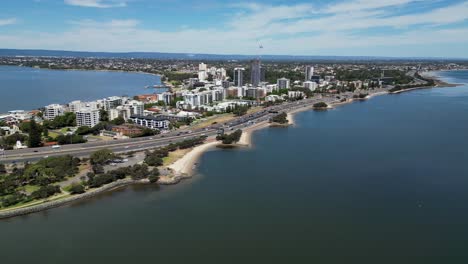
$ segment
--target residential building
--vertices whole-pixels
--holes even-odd
[[[138,95],[135,97],[138,101],[146,103],[153,103],[158,101],[158,94],[144,94],[142,95]]]
[[[251,83],[253,87],[258,87],[261,81],[262,74],[261,71],[261,63],[259,59],[255,59],[251,61]]]
[[[52,104],[47,106],[46,105],[43,117],[47,120],[53,120],[55,117],[60,116],[64,114],[65,110],[64,106],[57,104]]]
[[[134,126],[128,125],[122,125],[120,126],[116,126],[112,127],[112,131],[115,132],[119,133],[122,135],[129,137],[137,136],[141,134],[142,132],[142,131],[141,127]]]
[[[290,80],[285,78],[280,78],[282,79],[278,79],[277,82],[278,89],[289,89],[290,87]]]
[[[95,126],[99,123],[100,119],[100,111],[96,109],[90,109],[83,109],[77,112],[76,113],[76,122],[78,127],[84,126],[93,127]]]
[[[306,66],[305,71],[305,81],[308,82],[306,81],[311,81],[312,79],[313,74],[314,76],[314,67],[312,66]]]
[[[146,127],[152,129],[158,129],[160,130],[165,129],[169,129],[170,122],[168,118],[164,116],[131,116],[130,118],[134,123],[134,124]]]
[[[222,84],[222,87],[226,89],[230,87],[231,83],[230,82],[225,80],[226,81],[222,81],[221,86]]]
[[[282,97],[278,95],[269,95],[265,97],[265,101],[268,102],[274,102],[282,100]]]
[[[123,103],[127,98],[120,97],[116,96],[113,96],[102,100],[103,106],[105,110],[108,110],[116,108],[118,106],[122,105]]]
[[[238,87],[242,87],[244,83],[243,77],[245,69],[243,68],[235,68],[234,71],[234,86]]]
[[[316,82],[308,81],[303,83],[304,88],[309,89],[311,91],[315,91],[317,89],[318,85]]]
[[[316,82],[318,84],[320,84],[321,80],[321,76],[319,75],[314,75],[311,77],[311,81]]]
[[[165,93],[160,94],[159,99],[159,101],[163,101],[166,105],[170,105],[174,99],[174,95],[172,93],[168,92],[163,92]]]
[[[288,91],[288,96],[291,100],[292,99],[304,98],[305,94],[301,91]]]

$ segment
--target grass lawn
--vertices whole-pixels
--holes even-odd
[[[225,113],[227,114],[216,115],[211,117],[205,118],[207,119],[194,124],[194,125],[190,127],[193,129],[200,129],[205,128],[212,125],[215,122],[219,124],[231,121],[231,120],[235,119],[235,116],[234,115],[230,113]]]
[[[179,149],[173,152],[170,152],[168,157],[163,158],[163,166],[167,166],[172,164],[176,161],[181,158],[186,154],[192,150],[190,149]]]
[[[54,131],[49,131],[49,136],[53,138],[56,138],[60,135],[62,134]]]
[[[26,192],[30,194],[39,189],[41,187],[39,186],[27,185],[25,186],[24,187]]]
[[[256,106],[258,107],[253,107],[248,110],[247,113],[248,114],[252,114],[260,111],[264,109],[263,108],[262,106]]]

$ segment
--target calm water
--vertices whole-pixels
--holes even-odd
[[[399,95],[377,97],[365,102],[348,105],[326,112],[305,112],[296,116],[297,127],[284,129],[267,129],[256,132],[254,136],[255,147],[251,150],[235,151],[217,150],[206,153],[202,158],[198,176],[177,186],[130,188],[79,204],[0,222],[0,248],[2,263],[199,263],[468,263],[468,249],[468,91],[466,87],[422,90]],[[444,73],[448,77],[462,81],[460,77]]]
[[[115,72],[83,71],[66,71],[37,69],[22,67],[0,66],[0,113],[18,109],[25,110],[36,109],[52,103],[68,103],[74,100],[94,100],[115,95],[117,96],[126,95],[131,96],[142,93],[151,93],[156,90],[143,88],[148,85],[160,84],[160,77],[146,74]]]

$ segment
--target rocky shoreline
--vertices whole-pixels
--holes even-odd
[[[120,188],[135,184],[144,184],[144,181],[137,181],[130,179],[122,179],[124,180],[119,180],[101,187],[89,191],[82,194],[75,195],[65,198],[54,201],[45,202],[41,204],[22,208],[14,209],[7,209],[0,212],[0,219],[5,219],[39,212],[63,206],[76,201],[91,198],[106,192]]]

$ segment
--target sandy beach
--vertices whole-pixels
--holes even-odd
[[[194,167],[201,155],[206,151],[213,148],[217,145],[219,144],[219,142],[213,141],[212,142],[208,142],[202,145],[198,146],[194,148],[180,159],[167,167],[171,169],[172,169],[175,175],[191,175],[193,172]]]
[[[256,131],[257,130],[265,128],[269,126],[269,124],[267,121],[263,121],[256,124],[243,130],[242,136],[237,144],[238,145],[247,147],[251,147],[252,145],[252,132]]]

